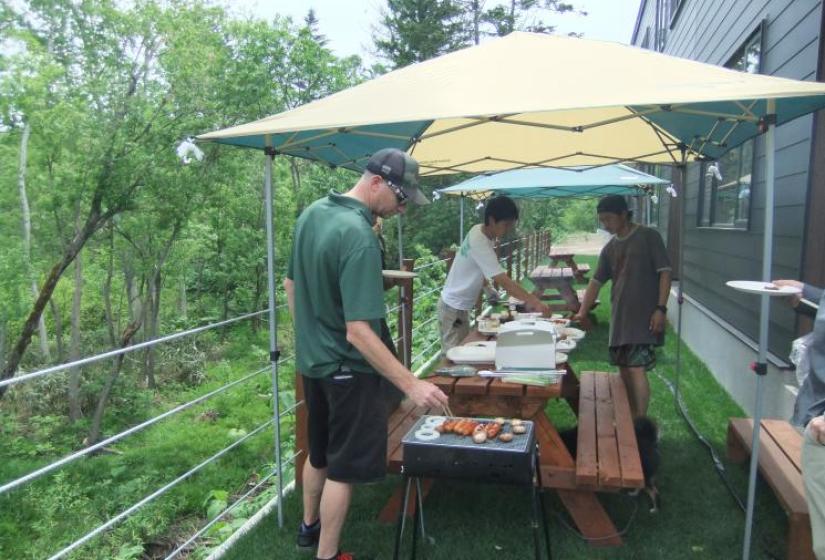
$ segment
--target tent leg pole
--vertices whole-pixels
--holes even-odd
[[[677,268],[678,272],[677,299],[677,330],[676,353],[675,384],[676,386],[676,407],[679,408],[681,399],[680,392],[681,359],[683,314],[684,292],[685,276],[683,268],[683,259],[686,229],[685,225],[686,203],[686,150],[682,147],[681,163],[679,167],[680,179],[680,193],[676,193],[681,197],[679,200],[680,207],[679,216],[679,238],[677,250]]]
[[[463,240],[464,222],[464,197],[462,194],[460,198],[459,232],[458,241],[458,245],[460,246]]]
[[[409,354],[408,349],[408,345],[412,342],[407,340],[406,325],[406,306],[403,302],[408,296],[405,285],[402,283],[399,287],[402,299],[401,312],[402,323],[397,330],[403,333],[402,337],[402,362],[407,368],[411,368],[411,363],[406,363],[406,358]],[[398,243],[398,248],[399,270],[403,270],[404,253],[403,250],[403,233],[402,214],[398,214],[398,231],[397,235]]]
[[[749,560],[750,556],[755,500],[755,491],[758,462],[763,395],[764,391],[764,378],[767,373],[767,357],[769,330],[770,302],[767,293],[761,296],[758,356],[755,368],[757,376],[753,420],[752,452],[750,465],[743,555],[743,560]],[[762,280],[767,283],[771,281],[774,208],[775,154],[775,100],[768,100],[766,120],[768,127],[765,136],[765,225],[763,241],[763,253]]]
[[[264,187],[265,201],[267,257],[267,269],[269,308],[269,338],[271,378],[273,398],[274,437],[275,457],[277,473],[278,499],[277,506],[278,526],[283,528],[283,472],[281,452],[279,375],[278,370],[279,352],[277,340],[277,321],[275,273],[276,257],[275,253],[273,227],[272,165],[275,152],[270,146],[266,151],[265,162],[265,183]]]

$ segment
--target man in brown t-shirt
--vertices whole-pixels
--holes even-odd
[[[671,283],[671,266],[661,237],[656,230],[633,223],[625,199],[617,194],[601,198],[597,207],[598,217],[604,228],[614,236],[601,251],[596,271],[588,286],[576,318],[581,321],[594,302],[601,287],[607,280],[612,280],[609,348],[610,362],[618,367],[627,390],[634,418],[646,415],[650,394],[650,390],[646,372],[654,367],[656,359],[654,347],[663,345],[667,301]]]

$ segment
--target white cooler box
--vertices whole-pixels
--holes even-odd
[[[555,342],[556,332],[555,327],[550,321],[512,321],[502,325],[498,333],[495,355],[495,362],[497,370],[528,369],[543,369],[552,370],[556,368],[555,353]]]

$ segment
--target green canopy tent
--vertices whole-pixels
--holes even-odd
[[[558,198],[589,198],[615,194],[630,196],[639,196],[649,192],[642,185],[668,184],[670,182],[621,164],[596,167],[547,168],[543,167],[517,169],[493,173],[482,174],[448,187],[437,190],[438,195],[447,195],[460,196],[459,244],[462,240],[464,227],[464,197],[481,200],[497,194],[503,194],[515,199]]]
[[[631,196],[643,193],[642,185],[669,184],[667,181],[625,165],[618,164],[596,167],[546,168],[542,167],[518,169],[479,175],[446,188],[438,189],[438,193],[447,195],[464,196],[475,199],[483,199],[495,194],[505,194],[512,198],[588,198],[613,194],[618,194]]]
[[[749,74],[624,45],[581,39],[520,32],[406,67],[321,99],[271,117],[198,136],[200,140],[260,149],[265,151],[272,372],[277,392],[277,350],[274,291],[271,198],[271,163],[275,155],[290,155],[361,171],[372,152],[391,146],[409,151],[420,162],[423,175],[485,172],[532,166],[559,167],[584,165],[595,166],[632,161],[676,165],[684,172],[686,162],[715,158],[756,135],[765,134],[765,213],[762,279],[771,279],[776,126],[825,107],[825,84]],[[759,441],[763,378],[767,369],[768,297],[762,295],[753,439],[743,557],[749,558]],[[279,523],[283,519],[279,500]]]

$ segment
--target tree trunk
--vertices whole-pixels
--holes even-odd
[[[5,380],[13,377],[16,373],[23,356],[30,343],[38,322],[62,275],[97,229],[113,215],[115,211],[101,212],[102,196],[102,188],[94,193],[90,209],[85,222],[71,241],[65,248],[60,260],[54,265],[46,277],[31,311],[21,329],[20,333],[15,342],[6,364],[0,373],[0,380]],[[0,399],[5,393],[9,386],[2,386],[0,390]]]
[[[79,360],[81,353],[81,339],[80,320],[83,288],[82,255],[79,254],[74,262],[75,267],[74,274],[74,290],[70,324],[71,333],[70,338],[69,361]],[[82,416],[80,401],[80,385],[81,367],[74,367],[69,370],[68,398],[69,402],[69,421],[74,422]]]
[[[296,194],[296,218],[300,215],[305,207],[304,194],[301,188],[300,172],[296,158],[289,158],[291,177],[293,184],[293,190]]]
[[[6,337],[6,333],[7,327],[6,322],[7,320],[4,314],[0,314],[0,369],[1,371],[5,364]]]
[[[113,348],[117,342],[115,334],[115,327],[112,309],[111,296],[111,289],[114,265],[114,230],[110,226],[109,233],[109,257],[107,265],[107,271],[102,288],[102,294],[104,305],[104,311],[110,345]]]
[[[147,322],[144,331],[148,340],[157,338],[159,329],[159,317],[162,286],[162,269],[180,230],[181,222],[175,222],[171,235],[158,255],[154,267],[154,271],[148,280],[147,286],[146,309],[146,316]],[[145,353],[144,367],[146,386],[150,388],[156,388],[155,370],[155,357],[154,346],[149,346]]]
[[[129,320],[132,323],[146,324],[142,322],[144,317],[142,302],[142,291],[143,283],[141,279],[140,286],[136,280],[134,270],[129,263],[124,260],[123,270],[125,287],[127,297]]]
[[[179,317],[185,321],[188,319],[188,307],[186,287],[186,277],[181,277],[178,282],[179,286],[178,307]]]
[[[87,447],[96,444],[100,437],[102,421],[105,407],[114,384],[122,369],[125,354],[119,354],[114,361],[114,367],[99,396],[90,428],[85,444]],[[134,335],[140,329],[140,322],[129,324],[122,335],[120,347],[123,348],[129,346]]]
[[[60,309],[54,299],[49,299],[49,305],[53,316],[57,358],[58,363],[62,362],[65,355],[63,336],[62,314]]]
[[[31,213],[26,188],[27,159],[28,144],[32,127],[27,123],[24,127],[21,140],[19,160],[18,179],[18,185],[21,207],[24,253],[32,294],[35,300],[38,296],[38,289],[32,268],[31,253]],[[49,351],[48,340],[44,317],[41,315],[38,321],[38,335],[41,354],[46,362],[51,360]]]
[[[255,286],[251,311],[256,311],[260,309],[263,294],[262,267],[259,265],[254,268],[255,280]],[[251,321],[251,328],[253,333],[257,333],[259,331],[261,324],[261,315],[255,315]]]
[[[154,280],[151,276],[146,283],[146,293],[143,305],[144,340],[153,340],[156,336],[156,332],[151,318],[155,315],[153,308],[154,308]],[[146,387],[152,389],[156,387],[154,372],[155,359],[154,350],[154,346],[148,346],[144,352],[144,368],[143,366],[144,382]]]

